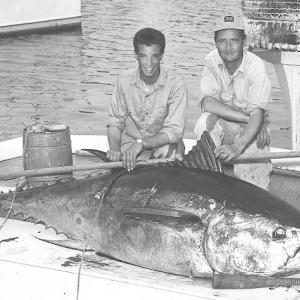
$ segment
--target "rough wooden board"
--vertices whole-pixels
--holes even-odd
[[[9,219],[0,233],[0,279],[1,285],[0,300],[15,299],[29,300],[42,299],[76,299],[77,277],[81,252],[52,245],[35,239],[32,235],[36,235],[50,239],[65,238],[64,235],[57,236],[53,229],[45,230],[43,226]],[[158,272],[130,265],[103,257],[96,257],[94,252],[87,254],[88,261],[84,263],[80,279],[80,299],[88,300],[100,297],[104,299],[139,299],[143,294],[143,299],[218,299],[245,300],[278,299],[294,300],[300,298],[299,292],[293,288],[285,288],[250,290],[213,290],[210,286],[210,280],[202,279],[195,279]],[[0,218],[1,224],[3,219]]]
[[[0,162],[1,174],[5,174],[6,171],[19,171],[23,170],[23,164],[21,156],[16,158],[14,158],[3,161]],[[92,163],[97,163],[101,162],[101,159],[97,157],[91,156],[81,156],[73,155],[73,165],[81,165]],[[96,174],[100,172],[103,172],[105,170],[100,171],[94,170],[96,171],[78,171],[73,173],[74,178],[82,178],[88,175]],[[0,180],[0,187],[7,187],[15,188],[17,181],[17,179],[13,179],[11,180]],[[24,182],[24,178],[20,178],[20,183]],[[1,188],[0,189],[1,192]]]

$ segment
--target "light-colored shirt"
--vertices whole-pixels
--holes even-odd
[[[124,131],[126,124],[127,115],[131,115],[137,127],[143,136],[152,136],[161,133],[167,134],[170,143],[176,143],[182,138],[187,119],[187,106],[188,104],[186,87],[183,79],[172,71],[166,69],[161,66],[159,78],[153,86],[147,91],[144,82],[141,80],[139,68],[131,69],[124,72],[119,75],[114,93],[113,94],[109,112],[109,116],[107,126],[116,126],[123,131],[121,144],[128,143],[131,139]]]
[[[248,113],[257,108],[265,109],[271,98],[271,85],[263,62],[259,57],[252,53],[244,50],[242,62],[233,75],[230,75],[227,70],[222,59],[219,54],[217,48],[208,54],[205,59],[205,65],[201,76],[200,93],[200,103],[205,96],[210,96],[215,98],[223,103],[243,112]]]

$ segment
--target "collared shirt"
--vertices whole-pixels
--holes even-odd
[[[170,143],[178,142],[182,138],[187,119],[187,91],[183,79],[170,70],[165,69],[161,65],[159,78],[153,86],[147,92],[143,82],[140,77],[140,73],[139,68],[131,69],[124,72],[119,75],[114,93],[113,94],[109,112],[109,116],[107,126],[116,126],[122,130],[122,144],[126,143],[131,140],[124,131],[126,124],[127,115],[131,115],[137,127],[143,136],[152,136],[161,133],[167,134]]]
[[[234,74],[230,75],[227,70],[222,59],[219,54],[217,48],[208,54],[205,59],[206,63],[203,69],[200,86],[201,92],[199,101],[202,101],[205,96],[210,96],[217,99],[223,103],[243,112],[248,113],[257,108],[265,109],[271,98],[271,85],[263,62],[259,57],[252,53],[244,50],[242,62]]]

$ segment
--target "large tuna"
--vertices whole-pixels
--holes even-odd
[[[42,220],[47,225],[67,234],[70,238],[80,240],[99,252],[129,263],[152,269],[176,274],[199,277],[212,277],[213,272],[232,274],[240,273],[245,274],[274,275],[292,273],[300,270],[300,213],[281,200],[264,190],[250,184],[215,171],[192,168],[187,166],[196,166],[204,156],[208,158],[203,166],[213,166],[215,170],[220,170],[218,162],[214,161],[214,157],[208,144],[210,138],[205,135],[193,150],[180,162],[176,162],[172,165],[163,165],[137,168],[131,173],[121,170],[110,172],[80,180],[32,189],[16,193],[13,208],[15,214],[22,212],[24,217],[33,216],[36,221]],[[3,215],[11,203],[12,195],[1,195],[0,206]]]

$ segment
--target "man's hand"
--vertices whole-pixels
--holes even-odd
[[[122,156],[123,166],[125,169],[126,167],[128,171],[130,171],[134,169],[136,165],[136,160],[137,156],[141,153],[143,149],[143,145],[142,143],[138,143],[135,141],[131,143],[131,144],[127,149],[122,152]]]
[[[228,162],[233,159],[240,155],[242,153],[243,149],[244,148],[237,144],[232,144],[230,145],[222,145],[218,147],[214,150],[214,153],[217,158],[221,158],[223,161]]]
[[[121,152],[117,150],[110,150],[108,151],[107,152],[107,158],[111,160],[112,161],[120,161],[121,159]]]
[[[270,139],[270,135],[265,125],[263,125],[261,129],[257,135],[256,140],[257,146],[259,149],[263,149],[267,146],[269,146],[271,138]]]

